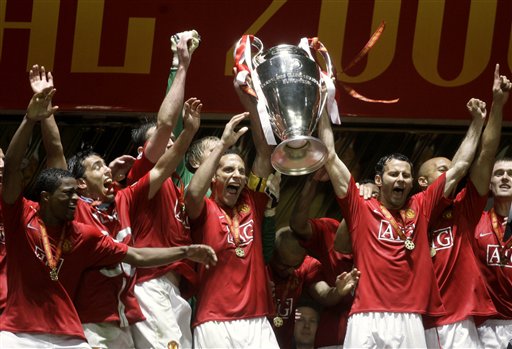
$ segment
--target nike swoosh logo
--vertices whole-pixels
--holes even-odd
[[[480,237],[484,237],[492,234],[492,232],[490,233],[480,233],[479,237],[480,235]]]

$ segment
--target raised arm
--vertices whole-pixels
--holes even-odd
[[[273,168],[271,164],[271,156],[273,149],[267,142],[262,129],[260,121],[255,98],[243,92],[235,78],[234,83],[234,88],[238,96],[240,101],[249,115],[252,136],[255,147],[256,153],[255,159],[252,165],[251,171],[258,177],[262,178],[266,178],[273,172]]]
[[[313,299],[325,306],[332,306],[340,302],[342,298],[354,290],[360,277],[360,273],[355,267],[352,271],[343,273],[337,276],[336,282],[336,286],[334,287],[329,286],[325,281],[320,281],[310,286],[309,292]]]
[[[475,153],[479,143],[480,137],[485,120],[485,113],[473,113],[471,123],[465,136],[455,155],[452,160],[452,166],[446,173],[446,179],[444,191],[444,196],[449,197],[453,194],[459,182],[468,172],[475,155]]]
[[[243,127],[236,131],[235,129],[241,121],[247,117],[249,113],[243,113],[233,116],[231,119],[226,125],[218,146],[214,148],[214,149],[205,161],[198,168],[187,188],[185,195],[185,206],[189,217],[193,219],[199,216],[204,206],[204,197],[210,185],[220,160],[224,152],[238,141],[238,140],[248,129],[247,127]]]
[[[140,248],[128,247],[128,251],[123,261],[125,263],[127,263],[136,267],[153,267],[170,264],[171,263],[183,259],[188,259],[198,263],[205,264],[206,268],[213,266],[217,263],[217,258],[215,252],[210,246],[198,244],[199,245],[193,245],[176,247],[160,248]]]
[[[291,213],[289,224],[294,233],[301,239],[305,240],[309,240],[313,233],[312,228],[309,222],[309,209],[316,194],[316,190],[318,182],[315,180],[314,175],[310,175],[307,179],[305,184],[300,193],[299,196],[295,202],[294,208]]]
[[[491,176],[496,154],[500,142],[502,123],[502,114],[503,108],[508,99],[510,90],[512,85],[506,76],[500,76],[499,71],[499,64],[497,64],[495,70],[492,91],[493,89],[493,100],[489,117],[482,135],[481,148],[474,161],[470,171],[470,178],[481,196],[485,194],[489,191],[489,183]],[[468,104],[468,108],[472,113],[472,108]]]
[[[164,153],[173,129],[176,124],[182,108],[184,99],[186,75],[191,59],[191,55],[188,48],[188,43],[192,38],[192,34],[186,31],[180,38],[177,48],[177,52],[179,59],[179,65],[174,80],[161,105],[157,117],[157,125],[156,130],[149,139],[145,149],[145,155],[151,162],[156,163],[160,157]]]
[[[328,157],[326,163],[324,165],[328,173],[337,197],[342,198],[346,196],[351,177],[351,174],[349,170],[336,153],[333,133],[327,113],[324,111],[319,121],[318,131],[319,137],[325,144],[328,150]]]
[[[54,168],[67,169],[67,166],[59,131],[53,114],[47,118],[42,120],[41,123],[42,141],[46,152],[47,159],[46,168]],[[46,88],[53,88],[54,86],[53,77],[51,72],[46,72],[44,66],[39,67],[38,65],[34,65],[29,72],[29,80],[33,93],[40,93]]]
[[[190,105],[188,100],[185,107],[188,111],[183,115],[184,129],[176,141],[162,156],[150,172],[150,180],[149,199],[151,199],[161,187],[164,181],[172,175],[183,158],[190,144],[200,125],[200,114],[202,106],[201,102],[199,100],[195,100]]]
[[[11,204],[15,202],[23,190],[21,167],[22,160],[26,151],[32,134],[33,128],[37,121],[40,121],[51,116],[58,108],[57,106],[50,106],[52,98],[55,92],[54,87],[48,87],[41,92],[34,94],[28,106],[26,114],[21,124],[12,139],[6,152],[4,161],[5,161],[3,177],[2,194],[3,199],[6,203]]]

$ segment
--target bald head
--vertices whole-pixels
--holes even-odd
[[[441,175],[447,171],[451,166],[451,160],[444,157],[437,157],[428,160],[423,163],[419,169],[418,176],[418,183],[421,189],[424,190],[431,184]]]
[[[275,245],[275,251],[271,263],[273,269],[282,277],[293,274],[294,270],[300,267],[306,255],[306,250],[302,247],[292,231],[288,226],[280,229],[276,232]]]

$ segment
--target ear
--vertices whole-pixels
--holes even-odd
[[[137,149],[138,154],[141,154],[142,153],[144,148],[142,147],[144,146],[139,146]]]
[[[417,181],[418,181],[419,186],[423,189],[427,187],[428,187],[428,181],[426,177],[422,176],[420,176]]]
[[[40,196],[40,202],[48,202],[50,195],[50,193],[46,191],[41,191]]]
[[[78,178],[80,179],[77,179],[77,183],[78,187],[79,190],[84,191],[87,189],[87,185],[85,181],[86,180],[82,178]]]
[[[375,179],[375,184],[380,188],[382,185],[382,177],[379,175],[375,175],[374,181]]]
[[[199,165],[198,161],[190,159],[189,161],[189,165],[190,164],[192,168],[197,169],[199,168],[200,164]]]

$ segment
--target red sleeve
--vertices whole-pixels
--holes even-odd
[[[79,223],[75,223],[75,229],[79,230],[89,250],[87,257],[89,266],[94,267],[101,267],[108,266],[122,262],[126,255],[128,248],[126,244],[117,242],[107,235],[103,234],[95,227]]]
[[[353,177],[351,177],[347,191],[347,195],[343,198],[336,197],[341,210],[343,218],[346,220],[352,238],[355,238],[357,236],[359,221],[362,216],[360,212],[361,211],[360,207],[365,201],[359,194],[359,190],[358,190]]]
[[[433,218],[433,214],[438,214],[438,210],[445,200],[444,195],[444,191],[446,180],[446,173],[444,173],[440,176],[424,191],[413,196],[415,200],[420,200],[422,207],[421,205],[422,214],[424,214],[429,221]]]
[[[312,235],[310,239],[306,240],[299,240],[302,246],[313,254],[317,256],[324,254],[334,245],[335,234],[339,224],[337,220],[329,218],[317,218],[308,220],[312,230]]]
[[[468,180],[466,186],[457,196],[455,200],[455,207],[460,210],[461,216],[465,218],[470,226],[475,226],[480,219],[483,211],[487,203],[488,195],[480,195],[471,180]]]
[[[304,277],[304,282],[305,288],[309,288],[309,286],[318,282],[324,280],[322,269],[322,265],[319,261],[312,257],[306,255],[306,259],[304,261],[305,265],[306,265]]]

